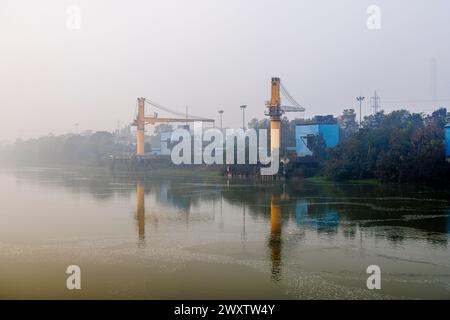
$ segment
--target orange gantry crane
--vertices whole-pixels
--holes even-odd
[[[137,126],[137,135],[136,156],[143,156],[145,153],[145,146],[144,139],[145,125],[148,124],[164,123],[189,122],[197,122],[195,121],[204,122],[214,122],[214,119],[198,118],[199,117],[192,118],[188,118],[186,114],[186,118],[161,118],[156,116],[156,113],[154,117],[145,116],[145,107],[146,99],[142,97],[138,98],[138,110],[136,118],[132,125]]]

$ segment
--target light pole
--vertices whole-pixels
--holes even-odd
[[[242,115],[243,119],[242,117],[243,125],[243,130],[245,130],[245,110],[247,106],[245,105],[241,105],[240,107],[242,110]]]
[[[356,98],[359,103],[359,127],[361,127],[362,122],[361,118],[362,119],[361,111],[362,109],[362,101],[366,98],[363,96],[360,96],[356,97]]]
[[[218,113],[219,113],[220,121],[220,129],[222,129],[222,119],[224,111],[223,110],[219,110]]]

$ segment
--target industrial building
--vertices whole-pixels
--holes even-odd
[[[156,135],[154,135],[150,136],[151,153],[152,155],[156,155],[169,156],[171,152],[170,146],[170,142],[172,134],[172,131],[168,131],[166,132],[162,132]]]
[[[445,154],[447,161],[449,161],[450,163],[450,111],[447,115],[447,123],[444,129],[445,131]]]
[[[311,141],[315,138],[319,136],[323,139],[324,143],[327,148],[332,148],[338,145],[340,138],[340,129],[338,123],[309,123],[307,124],[301,124],[296,126],[295,134],[296,144],[296,152],[298,157],[312,156],[313,152],[311,149]]]

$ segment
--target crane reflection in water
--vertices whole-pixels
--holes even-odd
[[[269,249],[269,253],[271,264],[271,273],[273,281],[279,281],[281,278],[282,260],[282,246],[283,240],[282,233],[283,211],[291,211],[293,206],[292,201],[286,201],[290,197],[284,193],[271,196],[266,207],[270,209],[270,231],[268,235],[267,248]],[[319,217],[311,218],[308,215],[308,202],[305,200],[297,200],[295,204],[295,221],[298,226],[303,226],[314,227],[321,230],[327,230],[337,228],[339,224],[339,215],[336,211],[330,210],[323,212]],[[138,240],[141,246],[145,246],[146,230],[145,186],[141,180],[136,183],[137,208],[136,213]],[[161,184],[159,192],[159,201],[167,205],[174,206],[173,199],[168,197],[168,191],[171,185]],[[242,208],[242,219],[241,240],[244,247],[247,241],[246,220],[246,205],[245,202],[241,204]],[[216,196],[219,197],[219,230],[224,231],[223,194],[219,192]],[[190,203],[182,203],[183,211],[185,213],[186,225],[188,229]],[[212,220],[215,221],[216,217],[216,197],[212,198]],[[159,220],[157,215],[151,215],[151,223],[157,226]],[[290,212],[285,212],[285,219],[289,216]]]
[[[180,275],[194,275],[200,279],[222,279],[232,290],[249,288],[255,282],[264,282],[279,288],[289,283],[309,286],[311,283],[301,283],[302,272],[324,274],[330,279],[338,278],[339,283],[348,282],[348,287],[353,288],[354,281],[376,257],[388,267],[395,258],[392,280],[402,276],[400,284],[388,294],[397,292],[417,298],[424,292],[431,292],[430,297],[441,297],[448,281],[450,200],[449,190],[438,190],[417,186],[402,186],[319,182],[307,180],[272,183],[237,180],[225,181],[218,177],[211,178],[178,176],[170,177],[145,174],[139,176],[75,170],[69,171],[65,169],[20,170],[4,174],[4,194],[11,189],[24,195],[19,198],[2,202],[5,212],[14,212],[14,222],[3,225],[3,237],[29,237],[34,241],[63,236],[92,237],[89,247],[104,251],[105,241],[111,239],[110,253],[134,258],[126,261],[131,265],[148,260],[148,272],[160,279],[158,270],[169,265]],[[411,282],[411,271],[423,279],[423,288],[415,293],[402,286],[417,285],[415,280]],[[23,204],[38,211],[32,220],[25,220]],[[60,203],[69,209],[63,213],[51,211]],[[402,267],[410,273],[395,274]],[[108,223],[99,224],[100,219],[108,219]],[[48,228],[50,222],[59,228]],[[255,292],[259,292],[261,287],[256,285]],[[436,282],[429,286],[429,278]],[[27,204],[22,201],[26,194]],[[350,272],[347,277],[342,270]]]

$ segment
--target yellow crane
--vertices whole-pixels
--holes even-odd
[[[271,100],[266,102],[266,106],[268,109],[268,111],[264,113],[270,117],[270,131],[271,151],[280,150],[281,134],[281,117],[284,113],[289,112],[304,112],[306,109],[299,105],[282,84],[280,78],[274,76],[271,80]],[[281,92],[284,96],[294,106],[282,106],[281,103]]]
[[[154,117],[145,116],[145,108],[146,98],[141,97],[137,99],[138,103],[138,110],[136,118],[132,125],[137,126],[137,135],[136,156],[143,156],[145,153],[145,147],[144,138],[145,126],[146,124],[167,123],[186,122],[184,123],[197,121],[204,122],[214,122],[214,120],[212,119],[201,118],[197,117],[193,118],[188,118],[186,113],[186,118],[161,118],[156,116],[156,113]]]

